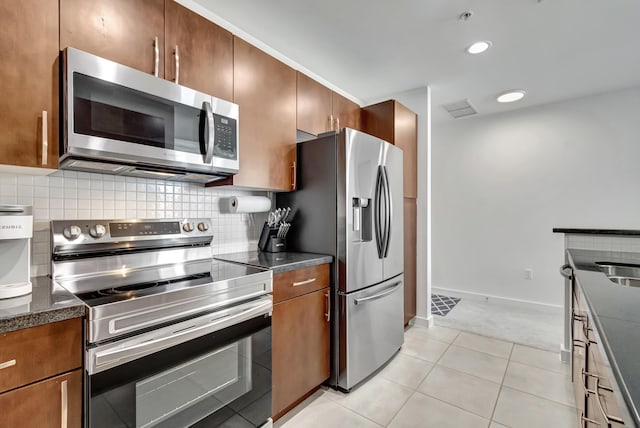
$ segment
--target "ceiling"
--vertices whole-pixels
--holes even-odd
[[[453,120],[441,105],[468,98],[481,114],[488,114],[640,85],[640,0],[399,0],[395,1],[347,0],[194,0],[198,4],[349,94],[366,103],[412,88],[432,86],[433,121]],[[521,101],[506,105],[496,103],[495,98],[499,93],[512,88],[524,88],[528,95]],[[470,55],[465,52],[466,47],[476,40],[490,40],[494,46],[483,55]],[[465,11],[474,11],[466,22],[458,17]]]

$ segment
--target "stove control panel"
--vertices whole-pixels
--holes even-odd
[[[54,245],[72,244],[77,245],[106,242],[135,241],[149,239],[156,239],[160,237],[172,238],[191,237],[214,237],[210,229],[210,219],[159,219],[157,220],[84,220],[62,221],[52,221],[52,241]]]

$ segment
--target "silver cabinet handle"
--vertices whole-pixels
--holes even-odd
[[[293,190],[297,190],[297,168],[296,161],[294,161],[291,166],[292,176],[291,189]]]
[[[330,322],[331,315],[331,306],[330,293],[328,290],[327,292],[325,295],[325,296],[327,300],[327,311],[325,315],[326,321],[329,322]]]
[[[340,129],[340,122],[339,117],[336,117],[337,126],[336,131],[339,131]]]
[[[566,264],[562,266],[561,266],[559,270],[561,275],[567,279],[569,280],[573,280],[573,269],[570,264]],[[568,270],[571,272],[567,273],[567,271]]]
[[[68,382],[69,381],[65,380],[61,382],[61,428],[68,428]]]
[[[155,77],[159,77],[159,41],[157,35],[154,39],[154,71],[153,73]]]
[[[399,288],[402,283],[403,282],[397,282],[393,284],[388,288],[388,289],[378,294],[359,299],[355,299],[354,301],[355,305],[363,303],[367,301],[376,300],[380,298],[384,297],[394,292]]]
[[[45,109],[42,112],[42,148],[41,165],[47,165],[48,161],[48,113]]]
[[[177,44],[175,47],[175,83],[179,85],[180,60],[179,51],[179,48]]]
[[[0,370],[3,369],[17,365],[16,364],[16,360],[14,359],[1,363],[0,364]]]
[[[203,109],[205,113],[206,117],[205,139],[205,143],[206,151],[204,160],[205,164],[209,164],[212,162],[213,154],[213,150],[215,135],[212,107],[210,102],[205,101],[203,104]]]
[[[585,422],[590,423],[596,425],[601,425],[600,422],[584,417],[584,412],[581,412],[580,417],[581,422]],[[583,427],[585,426],[587,425],[583,425]]]
[[[609,388],[599,386],[600,378],[596,378],[596,400],[599,408],[601,412],[607,423],[612,422],[618,423],[624,425],[624,421],[619,417],[613,416],[607,414],[601,401],[601,397],[598,390],[603,389],[613,391]]]
[[[295,282],[292,284],[294,287],[308,284],[313,282],[316,281],[316,278],[312,278],[303,281],[297,282]]]

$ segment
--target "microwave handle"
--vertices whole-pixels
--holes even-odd
[[[206,115],[206,126],[204,134],[205,144],[206,149],[204,161],[205,164],[211,164],[213,157],[214,135],[214,125],[212,108],[210,102],[205,101],[203,104],[203,109]]]

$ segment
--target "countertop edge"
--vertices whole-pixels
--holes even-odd
[[[332,256],[323,256],[313,259],[304,261],[292,263],[288,265],[278,266],[270,268],[274,274],[278,273],[282,273],[294,270],[330,263],[334,260]]]
[[[640,230],[609,229],[602,229],[580,228],[553,228],[553,233],[575,234],[598,235],[640,235]]]
[[[35,327],[47,324],[85,316],[86,308],[84,304],[80,302],[76,305],[70,306],[26,314],[21,314],[0,319],[0,334],[2,334],[27,328]]]
[[[297,256],[308,257],[303,260],[295,260],[280,264],[275,264],[253,260],[248,260],[247,254],[250,254],[254,252],[247,252],[243,253],[237,253],[220,254],[213,257],[217,260],[245,265],[270,270],[275,274],[316,266],[333,262],[333,256],[322,254],[298,252],[276,253],[271,254],[294,254]],[[238,257],[242,254],[246,257]]]

